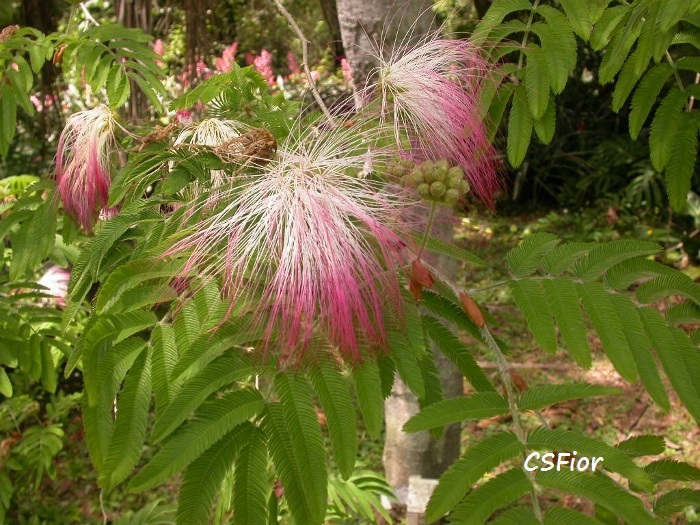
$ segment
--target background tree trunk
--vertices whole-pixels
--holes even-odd
[[[416,40],[434,27],[431,1],[421,0],[337,0],[339,24],[346,57],[352,69],[353,81],[356,91],[355,104],[359,107],[362,103],[356,93],[366,85],[370,73],[377,64],[377,59],[371,55],[381,49],[387,59],[396,45]],[[397,378],[391,395],[385,402],[386,438],[384,452],[384,464],[387,480],[396,490],[398,496],[405,503],[409,476],[418,474],[424,477],[436,478],[459,456],[461,427],[457,424],[447,428],[441,439],[436,441],[426,432],[407,434],[401,430],[405,422],[419,410],[417,399],[410,392],[404,383]],[[459,371],[439,352],[433,349],[442,382],[444,397],[455,397],[463,393],[463,379]],[[456,263],[452,260],[441,260],[435,262],[447,276],[455,275]],[[439,236],[451,237],[453,227],[449,221],[438,221]]]
[[[345,55],[352,70],[352,75],[356,93],[365,85],[371,71],[377,64],[377,59],[371,55],[377,52],[378,48],[382,50],[385,57],[389,56],[394,46],[403,42],[407,35],[417,37],[433,28],[432,1],[422,0],[337,0],[337,8],[340,31]],[[357,95],[355,99],[356,105],[362,105]]]

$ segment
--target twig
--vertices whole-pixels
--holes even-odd
[[[482,337],[486,342],[488,347],[492,350],[498,364],[500,375],[506,389],[508,403],[513,422],[515,434],[525,449],[527,445],[525,434],[520,420],[520,416],[516,402],[516,396],[512,379],[509,370],[510,366],[497,343],[486,325],[484,325],[480,330]],[[525,475],[529,480],[532,486],[531,492],[532,498],[532,506],[535,517],[540,524],[544,523],[542,513],[539,505],[537,485],[534,476],[531,472],[525,471]],[[540,413],[540,422],[544,421]]]
[[[308,81],[310,90],[321,110],[327,118],[332,127],[336,127],[336,124],[331,113],[321,97],[317,89],[308,64],[308,41],[290,13],[286,9],[282,4],[280,0],[274,0],[278,9],[287,20],[299,38],[301,43],[302,49],[303,68]]]
[[[85,17],[88,21],[92,23],[96,26],[100,25],[98,21],[93,17],[85,5],[84,2],[80,2],[80,7],[82,10]]]

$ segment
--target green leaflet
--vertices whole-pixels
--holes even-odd
[[[667,166],[671,157],[676,139],[676,133],[680,130],[682,119],[683,110],[687,100],[687,93],[674,86],[664,98],[657,110],[651,125],[649,141],[651,159],[655,169],[660,172]]]
[[[669,328],[656,310],[644,308],[639,311],[647,333],[668,377],[683,403],[696,421],[700,421],[700,356],[686,334],[677,328]]]
[[[360,410],[363,416],[365,426],[369,435],[374,438],[379,437],[383,425],[384,417],[384,395],[382,394],[381,381],[377,364],[368,360],[354,369],[353,373]]]
[[[236,459],[234,469],[233,506],[233,525],[263,524],[266,522],[267,514],[268,477],[267,466],[267,446],[264,433],[258,428],[254,428],[249,440]]]
[[[510,112],[508,123],[507,150],[508,160],[513,168],[519,167],[523,161],[531,140],[532,130],[534,120],[528,105],[528,94],[525,87],[520,84],[515,87]]]
[[[122,295],[136,287],[142,286],[144,282],[155,279],[163,279],[172,277],[176,270],[178,265],[169,261],[138,260],[128,262],[113,271],[102,285],[96,299],[95,308],[96,313],[105,313],[116,305]],[[153,296],[151,304],[164,300],[166,293]]]
[[[451,511],[481,477],[505,461],[525,452],[524,448],[512,432],[502,432],[486,438],[473,445],[441,476],[438,484],[431,497],[426,510],[426,520],[431,523]]]
[[[668,518],[681,511],[688,506],[700,507],[700,490],[696,490],[684,488],[670,491],[659,497],[654,503],[653,508],[655,513],[662,518]]]
[[[605,274],[604,282],[610,287],[616,290],[626,290],[633,284],[642,279],[652,278],[660,276],[680,276],[681,274],[676,270],[670,267],[646,258],[632,258],[619,263],[609,269]]]
[[[566,16],[556,9],[546,5],[539,5],[537,12],[548,22],[537,31],[534,23],[531,28],[540,38],[541,44],[551,75],[551,90],[554,95],[562,92],[567,82],[570,73],[574,70],[577,59],[577,49],[572,27],[572,18]]]
[[[527,446],[535,449],[558,450],[577,451],[579,457],[586,456],[591,457],[595,456],[604,458],[602,465],[606,470],[619,473],[624,476],[636,485],[647,491],[651,491],[653,484],[651,479],[647,473],[633,462],[624,452],[595,439],[590,438],[575,432],[544,428],[540,427],[529,432],[527,438]]]
[[[240,357],[232,353],[227,353],[215,359],[199,372],[188,379],[160,413],[154,425],[151,439],[154,444],[160,442],[174,431],[186,420],[189,415],[200,407],[211,394],[225,387],[233,385],[234,381],[254,374],[257,368],[252,366]]]
[[[630,135],[633,139],[637,138],[647,118],[652,107],[656,102],[661,91],[666,82],[672,74],[673,70],[670,65],[663,63],[655,66],[648,71],[643,77],[632,97],[629,124]]]
[[[425,246],[425,249],[433,253],[449,256],[460,261],[470,263],[478,267],[483,267],[487,265],[480,257],[464,249],[452,244],[446,242],[434,236],[428,236]],[[419,243],[423,242],[424,238],[423,234],[415,234],[414,239]]]
[[[612,37],[608,45],[599,69],[599,76],[601,84],[605,84],[612,81],[614,77],[619,71],[625,62],[641,31],[641,27],[644,22],[645,8],[637,8],[633,7],[625,16],[623,22],[620,27],[613,32]]]
[[[490,525],[538,525],[539,523],[531,508],[527,507],[516,507],[504,512],[489,522]]]
[[[481,525],[497,510],[521,497],[532,489],[532,485],[521,468],[513,468],[496,476],[474,490],[456,507],[450,518],[450,523],[461,525]]]
[[[638,309],[627,296],[613,294],[612,299],[623,323],[626,337],[642,382],[647,391],[655,402],[664,410],[670,410],[670,403],[664,386],[661,380],[657,363],[651,352],[651,344],[640,318]]]
[[[546,511],[544,522],[545,525],[603,525],[603,523],[580,512],[566,508],[552,508]]]
[[[596,24],[590,36],[591,47],[596,51],[600,51],[607,46],[610,41],[612,35],[630,9],[629,5],[616,5],[605,10],[600,17]]]
[[[554,404],[560,403],[574,399],[579,399],[599,396],[616,395],[622,393],[619,389],[611,387],[579,383],[577,384],[549,385],[535,386],[522,393],[518,400],[518,406],[522,411],[533,410],[538,410]]]
[[[113,346],[107,348],[107,353],[100,351],[99,360],[95,362],[85,362],[84,371],[86,384],[83,396],[83,417],[90,456],[99,473],[109,453],[109,448],[114,429],[114,403],[121,384],[129,370],[145,348],[145,342],[139,338],[131,337]],[[95,392],[90,397],[88,383]],[[94,369],[87,365],[95,365]],[[135,376],[141,376],[138,372]],[[140,386],[138,380],[136,384]]]
[[[592,361],[590,348],[587,342],[588,330],[584,322],[576,287],[573,281],[567,278],[544,279],[543,285],[549,308],[554,316],[558,328],[562,338],[577,363],[584,368],[590,368]]]
[[[514,300],[525,316],[530,331],[539,345],[549,353],[554,354],[557,350],[557,344],[554,320],[545,296],[542,282],[538,280],[512,280],[508,282]]]
[[[556,124],[556,102],[553,95],[551,95],[545,112],[541,118],[533,123],[533,127],[538,137],[543,144],[549,144],[554,136]]]
[[[489,8],[486,15],[476,28],[471,38],[476,45],[481,45],[485,42],[491,31],[495,28],[503,21],[505,17],[511,13],[519,11],[529,11],[533,8],[528,0],[496,0]]]
[[[121,394],[118,399],[116,410],[116,418],[112,435],[106,454],[99,478],[102,486],[109,489],[125,479],[136,465],[140,457],[146,433],[151,397],[151,354],[150,350],[140,354],[128,374]]]
[[[559,240],[555,235],[547,233],[535,233],[527,237],[514,249],[509,252],[507,256],[508,265],[511,272],[518,277],[525,277],[534,273],[542,263],[543,257],[557,246]]]
[[[666,166],[666,187],[670,203],[675,211],[682,211],[686,205],[688,192],[691,186],[691,181],[696,165],[698,146],[698,119],[691,113],[684,112],[681,116],[670,148],[670,152]],[[663,162],[664,156],[660,151],[660,162]],[[663,150],[668,146],[662,145]]]
[[[408,299],[404,302],[404,309],[402,313],[404,317],[404,329],[388,325],[386,333],[387,344],[390,350],[390,354],[402,379],[410,389],[420,400],[426,396],[426,388],[421,370],[420,363],[427,350],[425,346],[421,324],[421,318],[417,307],[412,300]]]
[[[655,483],[666,480],[689,481],[700,481],[700,468],[695,466],[668,458],[664,458],[648,464],[644,466],[644,469]]]
[[[64,315],[64,327],[68,325],[80,308],[91,287],[98,279],[107,266],[116,264],[123,255],[113,248],[115,244],[135,223],[143,226],[153,222],[159,222],[163,219],[157,211],[148,210],[145,204],[137,203],[126,207],[115,217],[107,221],[101,221],[95,235],[81,251],[80,256],[71,273],[71,280],[69,284],[69,302]],[[117,252],[114,257],[107,257],[115,251]]]
[[[615,368],[623,378],[629,381],[634,381],[637,376],[637,369],[624,331],[623,324],[618,311],[612,298],[608,292],[600,283],[594,282],[577,283],[577,289],[585,309],[593,327],[597,331],[606,354]]]
[[[153,357],[152,382],[156,405],[156,414],[160,417],[165,409],[171,403],[172,399],[176,392],[175,384],[171,383],[169,378],[173,368],[178,359],[178,353],[172,326],[160,322],[151,333],[151,339],[150,343],[153,348]]]
[[[599,474],[593,475],[565,470],[557,471],[553,469],[545,472],[538,470],[536,480],[539,485],[564,491],[590,500],[609,510],[630,523],[656,525],[656,520],[649,514],[641,500],[632,495],[609,478]]]
[[[506,399],[494,392],[480,392],[464,397],[447,399],[426,407],[410,419],[404,426],[404,432],[416,432],[422,430],[426,430],[466,420],[481,419],[506,414],[509,409]]]
[[[251,437],[254,427],[246,421],[229,432],[207,450],[194,462],[185,471],[178,498],[177,525],[207,525],[210,521],[212,503],[220,491],[224,477],[231,467],[240,450],[251,441]]]
[[[561,0],[562,7],[563,7],[567,17],[577,35],[585,41],[589,40],[593,25],[593,21],[591,18],[591,5],[583,0]]]
[[[10,235],[13,252],[11,263],[9,267],[10,279],[15,280],[32,275],[38,265],[47,258],[54,244],[56,233],[56,214],[49,196],[46,201],[33,210],[26,220]]]
[[[457,366],[462,374],[472,385],[478,391],[495,391],[495,389],[475,360],[471,353],[467,348],[451,330],[445,326],[432,316],[422,315],[422,322],[423,328],[427,334],[447,357]]]
[[[560,244],[549,250],[544,254],[543,261],[543,266],[546,272],[552,275],[556,275],[567,271],[581,258],[587,255],[590,250],[599,244],[594,243],[574,242],[570,242],[565,244]]]
[[[587,255],[577,261],[574,267],[574,274],[584,280],[594,279],[598,277],[618,263],[637,257],[651,255],[659,252],[660,248],[658,244],[644,241],[628,240],[620,240],[598,245],[589,250]]]
[[[523,50],[527,58],[525,69],[525,87],[527,91],[528,106],[533,120],[538,120],[542,118],[546,110],[549,103],[549,92],[550,84],[549,67],[543,50],[538,46],[532,44]]]
[[[443,296],[435,293],[429,290],[424,290],[422,296],[421,306],[429,310],[439,316],[454,324],[460,329],[467,331],[471,336],[480,341],[483,341],[483,337],[475,323],[469,317],[462,306]]]
[[[296,522],[312,525],[321,524],[325,515],[327,503],[327,488],[325,454],[321,433],[316,415],[308,395],[308,389],[295,379],[279,379],[284,377],[281,373],[276,380],[281,399],[286,399],[287,408],[278,403],[270,403],[264,421],[264,429],[269,438],[268,447],[275,466],[275,470],[285,489],[285,497],[292,515]]]
[[[256,389],[244,389],[231,392],[221,397],[213,399],[203,404],[194,417],[179,429],[140,472],[132,480],[129,485],[130,490],[142,491],[156,486],[186,467],[200,456],[206,450],[237,426],[260,413],[266,404]]]
[[[616,447],[632,458],[645,456],[662,454],[665,449],[665,442],[663,437],[650,435],[640,435],[638,436],[634,436],[617,444]]]
[[[353,473],[357,451],[357,423],[354,406],[345,379],[333,363],[328,359],[320,357],[310,372],[309,377],[318,397],[326,418],[335,460],[342,477],[347,480]]]
[[[658,17],[656,21],[661,31],[667,31],[677,24],[691,9],[691,0],[678,0],[674,2],[666,2],[661,5]]]

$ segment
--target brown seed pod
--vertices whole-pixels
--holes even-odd
[[[9,40],[10,37],[19,30],[19,26],[17,25],[9,25],[4,28],[0,33],[0,43]]]
[[[434,284],[434,280],[432,275],[428,269],[423,264],[420,260],[414,260],[412,264],[410,284],[409,283],[409,288],[416,301],[420,300],[421,293],[423,288],[431,288]]]
[[[251,164],[263,165],[272,160],[277,150],[277,142],[274,136],[268,130],[261,128],[255,128],[242,135],[213,148],[214,152],[225,162],[237,163],[246,165]]]
[[[465,292],[460,292],[458,297],[464,309],[471,320],[480,328],[485,325],[485,319],[483,314],[477,303]]]
[[[52,61],[53,64],[57,65],[62,63],[63,57],[64,52],[67,46],[66,44],[63,44],[58,47],[53,56]]]

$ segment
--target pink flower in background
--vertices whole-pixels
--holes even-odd
[[[272,56],[267,50],[263,49],[259,56],[255,57],[253,63],[256,70],[264,77],[266,81],[269,86],[274,86],[276,82],[275,81],[275,76],[272,67]]]
[[[56,297],[59,304],[63,304],[64,300],[67,295],[68,284],[70,280],[70,271],[55,265],[49,268],[37,282],[39,284],[47,288],[45,293]]]
[[[110,157],[115,144],[113,132],[115,121],[109,108],[103,104],[93,109],[79,112],[69,117],[59,139],[56,157],[56,165],[58,192],[66,210],[86,231],[90,231],[100,213],[106,207],[110,182]]]
[[[216,70],[223,73],[231,71],[235,62],[236,55],[239,43],[235,42],[224,49],[221,57],[216,58]]]
[[[37,112],[41,112],[44,108],[44,107],[41,101],[37,96],[32,94],[29,98],[31,102],[34,106],[37,111]]]
[[[256,325],[264,328],[265,350],[269,351],[273,342],[281,348],[281,361],[298,362],[314,341],[334,345],[345,358],[352,362],[361,362],[360,348],[367,344],[380,346],[385,343],[384,308],[391,303],[396,309],[400,301],[400,289],[395,270],[405,257],[407,230],[402,218],[407,201],[375,179],[362,177],[360,173],[366,163],[366,146],[360,133],[334,129],[330,131],[310,131],[297,139],[289,138],[278,153],[278,159],[266,165],[262,174],[239,180],[239,186],[229,190],[222,202],[229,202],[221,211],[197,224],[190,235],[174,245],[167,255],[190,252],[182,275],[222,276],[224,292],[232,299],[232,310],[253,312]]]
[[[297,58],[293,51],[289,50],[287,54],[287,64],[290,71],[290,75],[293,75],[297,76],[301,74],[301,72]]]
[[[481,87],[488,78],[488,65],[471,43],[461,40],[445,40],[433,36],[414,48],[397,50],[389,60],[380,59],[377,84],[367,89],[378,89],[382,102],[382,117],[392,117],[398,147],[402,144],[401,135],[408,133],[416,158],[443,159],[462,168],[475,194],[487,204],[492,205],[494,196],[500,186],[495,153],[488,139],[482,117],[478,96]]]
[[[178,110],[175,115],[174,119],[176,123],[184,127],[192,125],[194,121],[194,118],[192,112],[185,110]]]
[[[154,43],[154,49],[153,47],[154,52],[160,56],[163,56],[164,49],[164,45],[163,40],[159,39],[157,39]],[[162,67],[164,63],[160,60],[156,60],[156,64],[160,67]]]
[[[352,72],[351,68],[347,59],[343,57],[340,61],[342,72],[344,79],[347,83],[351,83],[352,81]]]

